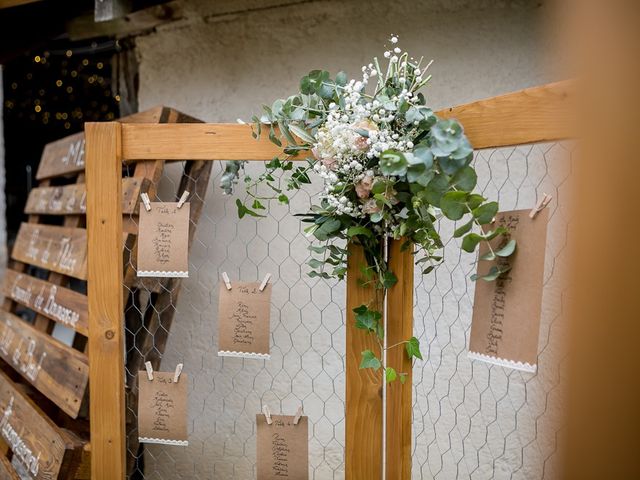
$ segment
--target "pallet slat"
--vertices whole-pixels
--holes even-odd
[[[53,187],[43,187],[33,188],[30,192],[24,211],[28,214],[49,215],[84,215],[86,212],[86,193],[85,184],[80,183],[63,186]],[[141,179],[131,177],[123,178],[123,214],[136,214],[138,211],[140,190],[146,182]]]
[[[39,331],[15,315],[4,311],[0,311],[0,358],[10,365],[38,390],[72,417],[76,418],[80,409],[88,381],[89,370],[87,357],[82,353],[58,341],[45,333]]]
[[[71,290],[11,269],[7,269],[2,285],[2,291],[5,296],[60,324],[73,329],[83,335],[88,336],[88,303],[86,295]]]
[[[84,150],[85,144],[84,133],[81,132],[47,144],[44,149],[36,176],[37,181],[60,176],[66,176],[83,172],[85,167],[85,154]],[[166,115],[167,108],[158,106],[146,111],[131,115],[118,120],[118,122],[143,123],[157,123],[163,115]]]
[[[22,223],[12,252],[12,259],[84,280],[87,278],[86,269],[87,236],[85,229],[26,223]]]
[[[14,454],[28,470],[34,479],[51,479],[58,478],[58,474],[64,469],[65,465],[75,461],[80,451],[81,444],[76,441],[72,441],[67,434],[59,429],[27,396],[23,394],[5,374],[0,371],[0,434]]]

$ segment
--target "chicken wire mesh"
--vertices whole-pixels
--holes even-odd
[[[345,284],[307,277],[310,240],[302,233],[302,225],[293,214],[305,212],[319,187],[315,183],[293,195],[289,205],[271,204],[266,218],[238,220],[234,197],[224,196],[218,186],[223,164],[215,161],[190,253],[190,278],[182,280],[180,296],[160,281],[128,289],[136,300],[127,304],[127,357],[156,355],[162,358],[161,370],[172,371],[177,363],[184,363],[184,372],[189,376],[188,447],[128,444],[131,479],[255,479],[256,441],[255,415],[265,403],[275,413],[293,414],[301,404],[309,418],[309,457],[310,479],[344,479],[345,413]],[[471,361],[466,357],[475,285],[468,278],[474,272],[473,257],[460,250],[457,239],[445,245],[445,261],[434,274],[424,277],[416,272],[414,308],[414,330],[422,345],[425,361],[414,364],[412,473],[414,479],[530,479],[558,477],[558,437],[561,433],[563,340],[562,304],[564,285],[562,277],[568,220],[566,192],[570,170],[570,148],[563,143],[518,146],[477,152],[475,161],[481,189],[487,197],[500,200],[501,209],[530,208],[543,191],[554,195],[547,247],[543,310],[537,374],[529,374]],[[223,270],[233,280],[258,281],[271,272],[273,287],[271,313],[271,360],[217,357],[218,284]],[[159,201],[175,201],[180,178],[186,174],[186,161],[167,164],[157,186]],[[154,315],[160,318],[170,309],[174,320],[150,328],[144,319]],[[134,404],[128,403],[127,419],[134,439],[137,412]],[[442,222],[443,238],[450,238],[455,225]],[[143,352],[136,339],[145,336],[153,340]],[[248,175],[262,170],[262,166],[251,162],[247,168]],[[132,379],[137,372],[127,370],[127,376]],[[129,385],[135,396],[137,385]]]

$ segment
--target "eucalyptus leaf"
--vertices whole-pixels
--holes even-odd
[[[468,196],[467,192],[459,191],[452,191],[444,194],[441,199],[440,203],[440,207],[444,215],[451,220],[458,220],[462,218],[467,211],[466,201]]]

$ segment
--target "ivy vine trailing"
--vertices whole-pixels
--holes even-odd
[[[516,249],[512,239],[495,250],[489,242],[507,231],[490,227],[499,205],[474,192],[478,178],[471,164],[473,151],[461,125],[454,119],[439,119],[428,105],[422,90],[432,77],[426,73],[431,64],[423,65],[423,59],[415,60],[397,46],[398,37],[392,36],[382,64],[377,58],[362,68],[362,79],[350,81],[342,71],[333,80],[326,70],[314,70],[301,79],[299,93],[265,106],[263,115],[253,117],[253,137],[268,135],[270,141],[283,149],[283,155],[267,162],[265,172],[255,177],[244,175],[246,198],[236,200],[239,217],[263,217],[270,199],[288,204],[290,193],[310,183],[313,177],[320,177],[324,185],[318,201],[308,212],[299,215],[308,225],[304,231],[319,242],[310,246],[312,257],[309,261],[311,277],[343,279],[347,272],[345,240],[361,245],[367,263],[360,267],[360,285],[380,289],[383,296],[397,281],[386,260],[384,248],[387,238],[404,241],[401,247],[412,250],[423,274],[428,274],[441,262],[443,245],[437,226],[441,217],[464,222],[453,233],[454,238],[462,237],[462,249],[473,253],[481,242],[487,242],[488,252],[481,259],[493,261],[510,256]],[[383,315],[372,305],[362,305],[354,309],[356,326],[375,335],[380,351],[365,350],[362,354],[361,368],[383,369],[386,381],[405,380],[406,374],[384,364],[384,350],[404,347],[409,358],[423,359],[418,340],[414,337],[396,345],[384,346]],[[227,194],[231,193],[243,170],[244,162],[228,162],[220,184]],[[493,280],[509,269],[505,262],[497,262],[486,273],[474,279]],[[292,156],[307,158],[304,162],[292,161]]]

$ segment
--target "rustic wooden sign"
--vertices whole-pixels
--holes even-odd
[[[7,297],[51,319],[88,337],[88,310],[87,297],[80,293],[22,273],[17,272],[11,269],[7,269],[2,285],[2,293]]]
[[[29,474],[29,478],[42,479],[53,479],[57,478],[69,452],[68,448],[76,447],[34,403],[15,387],[13,383],[4,373],[0,373],[0,437],[11,449],[14,455]],[[10,464],[7,468],[13,470]]]
[[[20,480],[20,478],[15,471],[11,463],[3,454],[0,458],[0,480]]]
[[[52,177],[80,172],[84,170],[85,162],[84,148],[85,144],[84,133],[81,132],[47,144],[44,149],[36,176],[37,181]]]
[[[39,331],[18,317],[8,312],[0,311],[0,356],[30,383],[73,418],[77,417],[84,395],[88,379],[88,360],[84,354],[56,340],[45,333]]]
[[[13,259],[77,278],[86,280],[86,260],[87,240],[86,229],[22,223],[12,253]]]
[[[85,184],[79,183],[64,186],[35,188],[31,190],[25,207],[25,213],[31,214],[52,215],[73,215],[86,213],[86,197]],[[123,214],[132,214],[137,213],[138,209],[140,191],[143,184],[143,179],[131,177],[123,178]]]

